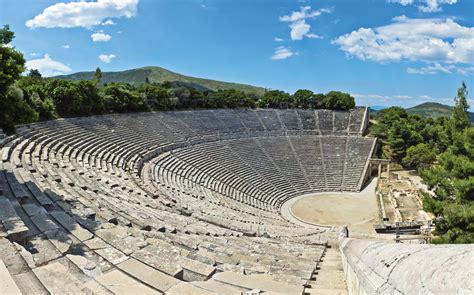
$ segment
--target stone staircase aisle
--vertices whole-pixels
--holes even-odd
[[[317,268],[305,289],[304,294],[339,295],[343,295],[348,294],[346,282],[342,264],[342,258],[339,249],[335,247],[328,246],[320,261]]]

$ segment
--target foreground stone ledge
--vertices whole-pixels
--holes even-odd
[[[474,246],[469,244],[453,245],[399,244],[381,241],[344,238],[340,242],[343,264],[346,275],[348,288],[351,294],[434,294],[474,294]]]

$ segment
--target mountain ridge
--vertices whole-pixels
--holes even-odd
[[[447,105],[436,102],[425,102],[418,105],[411,107],[405,109],[408,114],[416,114],[425,117],[429,117],[436,118],[442,116],[450,116],[453,108],[452,106]],[[389,107],[374,106],[370,106],[369,108],[371,112],[377,112],[383,109]],[[468,112],[471,122],[474,122],[474,112]]]
[[[215,90],[234,89],[249,93],[253,93],[259,95],[263,95],[265,91],[265,88],[248,84],[229,82],[189,76],[174,72],[164,68],[156,66],[146,66],[122,71],[110,72],[102,72],[102,83],[122,82],[126,82],[134,85],[138,85],[146,82],[147,78],[150,83],[162,83],[166,81],[175,82],[181,85],[186,85],[203,90]],[[84,71],[65,75],[55,76],[52,78],[67,80],[92,80],[94,76],[94,71]]]
[[[442,116],[450,116],[451,113],[453,108],[452,106],[447,105],[435,102],[426,102],[406,109],[409,114],[417,114],[423,116],[433,117],[434,118]],[[474,114],[473,112],[469,112],[468,111],[471,122],[474,122]]]

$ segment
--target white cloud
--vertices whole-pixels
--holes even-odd
[[[310,34],[306,34],[306,38],[307,37],[311,39],[322,39],[324,38],[318,35],[313,33],[308,33]]]
[[[452,5],[457,3],[457,0],[424,0],[424,5],[419,5],[418,8],[421,12],[427,12],[429,13],[442,11],[441,5],[446,4]]]
[[[324,13],[328,13],[332,12],[332,10],[327,8],[320,9],[318,10],[312,11],[310,6],[303,6],[305,7],[300,7],[300,11],[295,11],[293,12],[289,15],[282,16],[278,19],[283,22],[293,22],[306,19],[309,18],[314,18]]]
[[[49,55],[45,54],[43,58],[31,60],[26,62],[26,68],[30,70],[33,69],[37,69],[42,75],[46,77],[64,74],[72,71],[68,66],[58,61],[51,59]]]
[[[280,60],[288,58],[294,55],[298,55],[290,49],[286,47],[282,46],[276,48],[274,53],[271,57],[272,60]]]
[[[29,54],[30,56],[35,57],[39,55],[38,53],[33,52]]]
[[[98,57],[102,62],[106,63],[110,63],[116,56],[113,54],[102,54]]]
[[[393,23],[388,25],[374,28],[360,28],[348,34],[343,35],[332,41],[336,44],[349,56],[354,56],[362,60],[371,60],[382,63],[394,62],[404,60],[425,62],[428,66],[423,69],[409,69],[410,73],[419,73],[450,72],[454,69],[447,65],[460,64],[474,65],[474,27],[465,27],[458,24],[451,19],[410,19],[405,16],[400,16],[393,19]]]
[[[290,35],[292,40],[302,40],[305,35],[310,31],[311,26],[304,21],[306,20],[299,20],[290,24],[289,27],[291,28],[291,32]]]
[[[404,6],[413,4],[414,2],[414,0],[387,0],[387,2],[392,3],[396,3],[400,4]]]
[[[276,37],[275,36],[274,41],[279,42],[283,42],[284,40],[284,39]]]
[[[332,9],[323,8],[318,10],[311,10],[311,6],[303,6],[305,7],[300,7],[300,11],[293,11],[291,14],[279,17],[279,20],[283,22],[290,22],[289,26],[291,30],[290,34],[291,40],[301,40],[305,37],[312,38],[316,38],[320,36],[310,33],[311,26],[307,23],[306,24],[306,19],[311,19],[319,16],[324,13],[328,13],[332,12]]]
[[[450,74],[455,66],[451,65],[444,66],[438,63],[434,63],[434,64],[419,68],[410,68],[412,67],[407,68],[407,72],[411,74],[435,74],[439,72],[441,72]]]
[[[407,72],[411,74],[423,74],[421,75],[443,73],[450,74],[454,72],[458,73],[459,74],[466,75],[469,73],[474,71],[474,66],[466,67],[462,67],[450,64],[444,65],[443,65],[439,63],[435,63],[419,68],[410,68],[412,67],[407,68]]]
[[[102,23],[106,19],[123,17],[130,18],[136,16],[137,10],[138,0],[99,0],[90,2],[81,1],[65,3],[61,2],[48,7],[41,13],[26,22],[26,26],[30,28],[39,28],[37,27],[53,28],[58,27],[63,28],[82,27],[90,29],[91,28]]]
[[[412,97],[413,96],[405,95],[394,95],[393,97],[397,99],[411,99]]]
[[[110,35],[106,34],[101,31],[91,34],[91,38],[93,41],[94,42],[108,42],[112,37]]]
[[[66,44],[61,46],[63,49],[70,49],[70,45]]]
[[[434,98],[430,96],[426,95],[422,95],[418,97],[418,99],[425,100],[433,100]]]
[[[419,5],[418,6],[418,10],[422,12],[429,13],[438,12],[442,11],[442,7],[441,6],[446,4],[451,5],[456,4],[458,0],[416,0],[418,1],[412,0],[387,0],[387,2],[392,3],[397,3],[403,5],[403,6],[410,5],[414,4],[416,1]]]
[[[110,19],[105,20],[107,21],[101,23],[102,26],[107,26],[113,25],[117,24]]]

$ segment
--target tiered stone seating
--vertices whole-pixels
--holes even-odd
[[[304,193],[331,189],[337,184],[351,190],[359,189],[353,178],[361,178],[373,142],[371,138],[320,135],[317,111],[289,110],[205,110],[191,111],[126,114],[64,119],[22,126],[18,134],[2,145],[0,168],[0,259],[19,290],[26,294],[59,293],[136,293],[205,294],[247,291],[259,286],[262,291],[275,291],[276,285],[290,292],[300,292],[307,281],[312,277],[327,242],[335,234],[326,228],[305,228],[290,222],[279,215],[279,206],[288,198]],[[346,112],[347,122],[352,122],[352,113]],[[350,173],[336,175],[337,169]]]
[[[284,129],[289,130],[299,130],[303,129],[301,127],[302,125],[300,117],[298,115],[297,110],[292,109],[288,109],[286,110],[282,110],[276,113],[279,115],[281,121],[284,126]]]
[[[280,120],[278,118],[277,111],[272,109],[261,109],[256,111],[256,112],[264,126],[267,131],[278,131],[282,129],[283,127]]]
[[[317,114],[319,130],[320,130],[321,134],[325,135],[329,135],[333,134],[334,128],[334,114],[335,112],[327,110],[319,110],[315,113]]]
[[[373,139],[353,137],[317,136],[280,136],[278,137],[263,137],[206,143],[174,151],[156,162],[155,180],[165,183],[172,179],[173,184],[167,183],[170,188],[179,187],[192,191],[206,188],[238,201],[265,210],[278,211],[279,205],[291,197],[311,192],[330,191],[357,191],[359,182],[363,175],[365,164],[374,141]]]
[[[362,134],[365,128],[364,125],[365,125],[364,120],[368,120],[368,110],[365,108],[357,108],[350,110],[349,131],[350,134]]]

